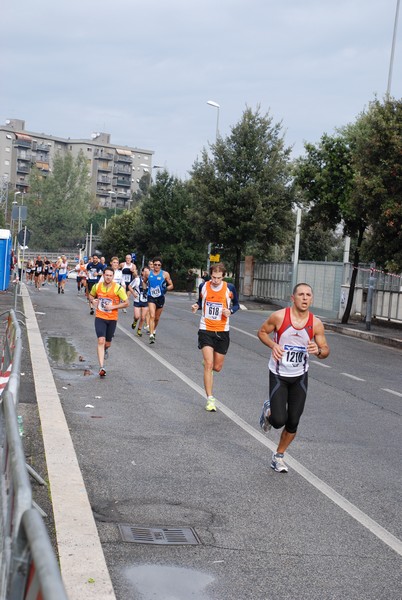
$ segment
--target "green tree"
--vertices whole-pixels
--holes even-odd
[[[347,323],[349,319],[353,298],[360,255],[360,251],[367,225],[368,219],[363,201],[359,202],[353,194],[354,187],[354,172],[352,164],[352,155],[351,144],[344,135],[329,136],[324,133],[318,145],[305,144],[306,154],[295,162],[294,175],[296,185],[303,191],[305,203],[310,209],[309,216],[310,223],[319,223],[324,230],[335,230],[336,226],[342,222],[344,227],[344,233],[356,239],[353,262],[355,269],[353,269],[347,304],[342,319],[342,323]]]
[[[140,214],[138,225],[133,232],[134,238],[140,251],[149,258],[161,254],[166,269],[174,273],[184,269],[200,265],[203,257],[205,244],[197,238],[197,232],[191,217],[192,200],[188,184],[173,176],[165,170],[157,173],[155,182],[149,189],[149,193],[142,201],[139,206]]]
[[[64,156],[57,155],[54,160],[52,172],[44,178],[39,170],[33,170],[30,177],[30,188],[27,200],[28,210],[27,226],[32,232],[31,246],[46,250],[57,250],[61,247],[73,247],[85,237],[85,227],[88,219],[91,197],[89,189],[89,182],[87,162],[82,152],[74,159],[70,152]]]
[[[373,101],[366,112],[359,117],[358,126],[345,130],[350,138],[353,150],[353,168],[355,173],[354,190],[355,203],[364,204],[369,226],[367,234],[366,250],[369,260],[373,260],[380,266],[389,270],[402,270],[402,111],[402,100],[387,99],[382,103],[377,100]]]
[[[139,181],[139,186],[137,191],[133,195],[132,202],[133,200],[133,206],[136,206],[143,199],[148,195],[151,183],[151,177],[150,173],[145,173]]]
[[[337,261],[342,260],[342,236],[338,235],[331,230],[323,227],[321,223],[312,218],[309,213],[303,213],[301,226],[300,247],[299,256],[300,260],[313,261]]]
[[[215,144],[210,145],[211,157],[205,148],[200,158],[193,166],[190,183],[194,199],[193,208],[193,220],[196,230],[200,232],[206,240],[221,245],[234,256],[235,286],[239,286],[239,269],[242,256],[250,243],[260,253],[267,252],[269,248],[282,241],[292,221],[291,205],[294,199],[293,191],[290,181],[290,148],[285,148],[280,122],[275,124],[269,114],[261,115],[259,106],[256,111],[246,108],[239,123],[232,128],[231,133],[227,138],[218,137]]]
[[[100,245],[103,253],[108,260],[113,256],[117,256],[122,260],[127,253],[130,253],[138,248],[135,238],[135,232],[138,228],[140,209],[137,207],[132,210],[124,212],[109,219],[107,223],[107,227],[100,231],[101,240]]]
[[[402,192],[402,101],[387,99],[382,103],[376,100],[370,104],[367,111],[361,113],[355,122],[339,130],[336,136],[323,135],[319,145],[305,144],[307,155],[296,161],[295,182],[303,191],[306,203],[310,208],[311,218],[327,229],[335,229],[336,225],[343,223],[344,233],[354,239],[353,268],[348,298],[342,322],[346,324],[350,315],[359,263],[362,251],[379,265],[387,269],[401,270],[402,266],[402,208],[400,199]]]

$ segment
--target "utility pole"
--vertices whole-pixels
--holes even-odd
[[[0,206],[4,207],[5,227],[7,224],[8,202],[9,184],[8,179],[8,175],[3,175],[1,179],[0,186]]]

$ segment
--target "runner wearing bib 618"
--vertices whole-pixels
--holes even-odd
[[[216,412],[216,400],[213,394],[213,371],[217,372],[221,371],[230,342],[229,335],[229,317],[239,309],[238,297],[235,286],[222,280],[227,272],[223,263],[218,263],[210,267],[210,280],[200,284],[198,302],[191,307],[194,314],[199,308],[202,312],[198,334],[198,347],[202,350],[204,370],[204,385],[207,397],[206,410],[210,412]]]

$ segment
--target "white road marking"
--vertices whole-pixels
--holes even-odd
[[[258,340],[259,339],[257,335],[256,334],[252,334],[246,331],[239,328],[235,327],[232,325],[230,325],[230,329],[233,330],[235,330],[251,337]]]
[[[311,360],[310,358],[309,363],[309,365],[317,365],[323,368],[333,368],[329,365],[325,364],[320,360],[318,359],[316,360]]]
[[[402,556],[402,541],[384,528],[315,475],[287,453],[286,456],[286,461],[292,469],[344,511],[371,532],[379,539],[398,554]],[[188,377],[146,345],[118,323],[117,327],[137,344],[141,348],[173,373],[180,379],[205,399],[205,390],[195,383]],[[229,408],[221,402],[217,400],[216,402],[217,408],[237,425],[259,442],[268,448],[272,451],[276,450],[277,445],[245,421]]]
[[[360,378],[356,376],[355,376],[344,372],[340,373],[340,374],[350,378],[357,381],[365,381],[365,379]]]
[[[402,393],[395,391],[391,389],[385,388],[381,388],[383,392],[384,391],[385,391],[392,394],[396,395],[400,397],[402,397]]]

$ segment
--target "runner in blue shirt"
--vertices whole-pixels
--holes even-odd
[[[162,265],[162,261],[160,257],[155,257],[153,260],[153,268],[150,272],[148,279],[148,295],[149,321],[149,328],[150,332],[149,343],[152,344],[155,342],[155,333],[165,302],[165,295],[167,291],[171,291],[174,287],[169,273],[161,269]]]

